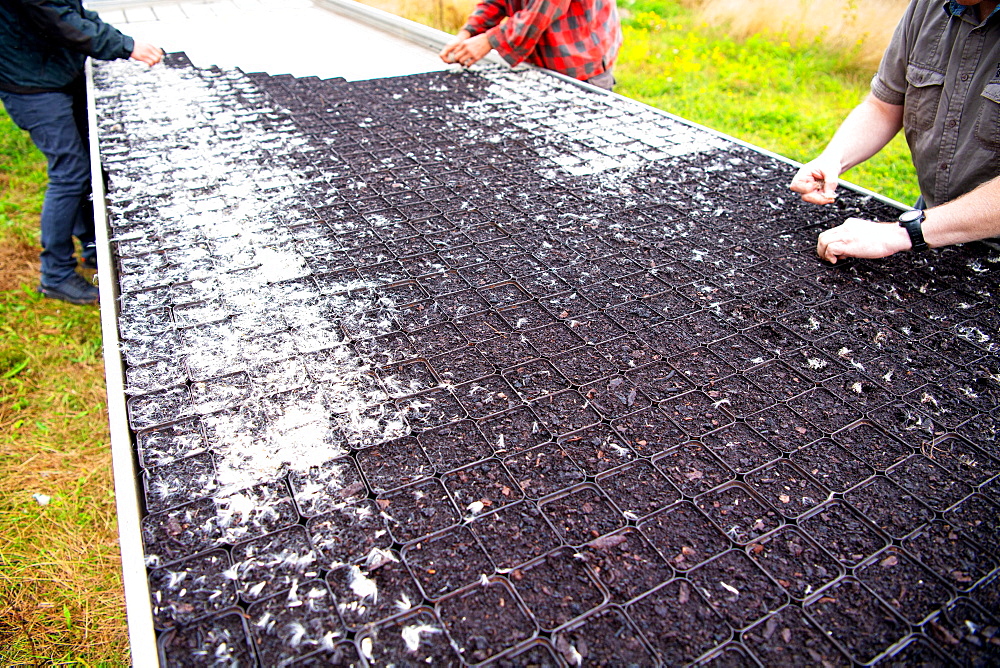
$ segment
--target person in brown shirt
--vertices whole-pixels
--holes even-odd
[[[922,194],[914,209],[889,224],[853,218],[819,235],[817,253],[831,263],[846,257],[882,258],[907,249],[919,250],[1000,236],[1000,8],[1000,0],[912,0],[895,32],[865,100],[850,113],[820,156],[801,167],[789,187],[809,203],[828,204],[835,200],[839,175],[880,151],[902,127],[910,147]]]

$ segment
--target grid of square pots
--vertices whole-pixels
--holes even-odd
[[[489,69],[355,82],[201,69],[174,53],[164,69],[146,71],[116,62],[95,68],[100,148],[109,177],[108,202],[121,299],[117,305],[128,401],[147,514],[141,524],[163,665],[350,665],[430,662],[435,665],[753,665],[996,662],[1000,551],[1000,457],[995,446],[1000,389],[997,253],[982,245],[827,266],[813,256],[816,232],[850,215],[891,221],[892,207],[848,190],[828,209],[803,204],[786,189],[793,167],[624,99],[588,92],[537,72]]]

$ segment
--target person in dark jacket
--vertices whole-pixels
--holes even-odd
[[[104,22],[95,12],[84,9],[80,0],[0,0],[0,99],[14,123],[27,132],[47,160],[49,183],[44,200],[41,221],[41,281],[38,289],[44,296],[78,304],[98,303],[99,293],[96,287],[76,272],[77,261],[74,256],[74,236],[81,242],[84,267],[96,268],[95,234],[92,202],[86,92],[83,73],[86,57],[107,60],[132,58],[153,67],[162,59],[162,50],[144,42],[137,41]]]

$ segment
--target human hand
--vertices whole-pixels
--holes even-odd
[[[439,54],[439,57],[446,63],[451,64],[457,62],[453,54],[454,50],[458,48],[462,43],[471,37],[471,33],[468,31],[463,29],[458,32],[453,40],[444,47]]]
[[[163,50],[150,44],[145,42],[135,41],[133,50],[130,56],[130,58],[144,63],[151,67],[162,61],[163,55]]]
[[[826,230],[818,236],[817,253],[822,259],[835,264],[838,260],[851,257],[874,259],[886,257],[900,251],[911,248],[911,242],[905,229],[894,223],[882,223],[856,218],[849,218],[839,226]]]
[[[790,189],[801,194],[804,201],[820,205],[832,203],[837,197],[836,191],[839,181],[840,168],[841,166],[839,161],[820,156],[820,157],[802,166],[794,177],[790,185]]]
[[[465,67],[469,67],[476,63],[489,53],[492,48],[485,33],[472,37],[445,47],[451,60],[446,62],[458,63]]]

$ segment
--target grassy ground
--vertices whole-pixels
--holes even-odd
[[[44,160],[26,136],[0,111],[0,267],[0,371],[0,639],[0,665],[127,665],[127,653],[104,389],[99,312],[95,307],[79,307],[41,298],[34,290],[37,280],[37,232],[45,179]],[[33,499],[35,493],[51,497],[46,506]]]
[[[816,157],[847,113],[866,96],[873,69],[860,50],[833,50],[815,39],[795,47],[780,34],[754,35],[737,40],[718,27],[709,26],[698,13],[669,0],[621,0],[625,41],[616,68],[617,92],[801,162]],[[908,148],[900,133],[878,156],[844,174],[847,180],[903,202],[912,203],[919,194]]]
[[[45,182],[44,161],[25,136],[0,112],[0,267],[0,419],[0,560],[0,665],[127,665],[127,648],[115,521],[97,309],[44,300],[36,294],[38,219]],[[842,118],[865,94],[872,69],[860,49],[832,50],[821,41],[776,33],[735,38],[708,24],[690,7],[703,8],[707,0],[687,0],[685,7],[672,0],[620,0],[626,40],[616,73],[620,81],[618,92],[803,162],[818,153]],[[917,195],[905,145],[898,138],[881,156],[847,174],[848,179],[905,202]],[[451,31],[457,30],[475,0],[369,0],[373,4]],[[32,496],[37,493],[52,497],[43,507]]]

